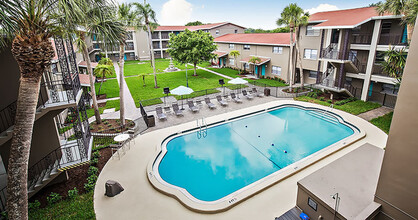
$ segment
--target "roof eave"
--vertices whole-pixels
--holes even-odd
[[[278,44],[262,43],[246,42],[229,41],[213,41],[216,43],[222,43],[239,44],[246,44],[255,45],[272,46],[285,46],[290,47],[290,44]]]

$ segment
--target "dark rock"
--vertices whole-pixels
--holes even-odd
[[[120,192],[124,191],[124,188],[117,182],[112,180],[108,180],[105,184],[105,195],[109,197],[113,197],[120,193]]]

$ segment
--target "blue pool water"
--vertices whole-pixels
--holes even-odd
[[[176,137],[166,144],[167,152],[161,161],[158,168],[160,177],[168,183],[185,189],[197,199],[205,201],[214,201],[222,198],[285,167],[349,136],[355,132],[349,127],[340,123],[333,123],[314,116],[307,111],[296,107],[286,107],[238,120],[210,128],[205,138],[198,138],[195,132]]]

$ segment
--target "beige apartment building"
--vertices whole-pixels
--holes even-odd
[[[254,33],[252,34],[229,34],[215,38],[215,43],[219,46],[215,54],[217,54],[216,64],[220,67],[228,66],[226,67],[236,68],[253,73],[259,77],[277,77],[289,82],[289,70],[290,62],[289,64],[290,44],[290,33]],[[254,64],[249,62],[252,56],[260,58],[260,62]],[[229,53],[234,50],[239,51],[240,55],[236,57],[230,56]]]
[[[401,23],[401,16],[389,15],[379,15],[376,11],[376,7],[365,7],[352,9],[315,13],[310,16],[308,25],[301,28],[301,34],[300,39],[303,73],[305,75],[306,83],[312,83],[316,82],[324,88],[337,93],[346,93],[365,100],[379,101],[385,103],[391,98],[396,97],[398,89],[396,86],[397,81],[386,73],[382,71],[381,63],[384,59],[384,53],[391,47],[398,49],[404,49],[408,53],[406,26]],[[300,74],[298,69],[296,69],[296,75]]]

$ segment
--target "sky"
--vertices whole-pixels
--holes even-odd
[[[372,3],[378,2],[378,0],[342,0],[324,1],[302,0],[289,1],[279,0],[238,0],[151,0],[147,0],[157,14],[157,22],[161,25],[183,25],[191,21],[200,21],[204,23],[231,22],[247,28],[253,28],[272,29],[277,28],[276,21],[280,16],[280,14],[285,7],[291,3],[296,3],[307,12],[308,10],[311,14],[316,12],[352,8],[365,7]],[[141,0],[116,0],[119,2],[144,2]]]

